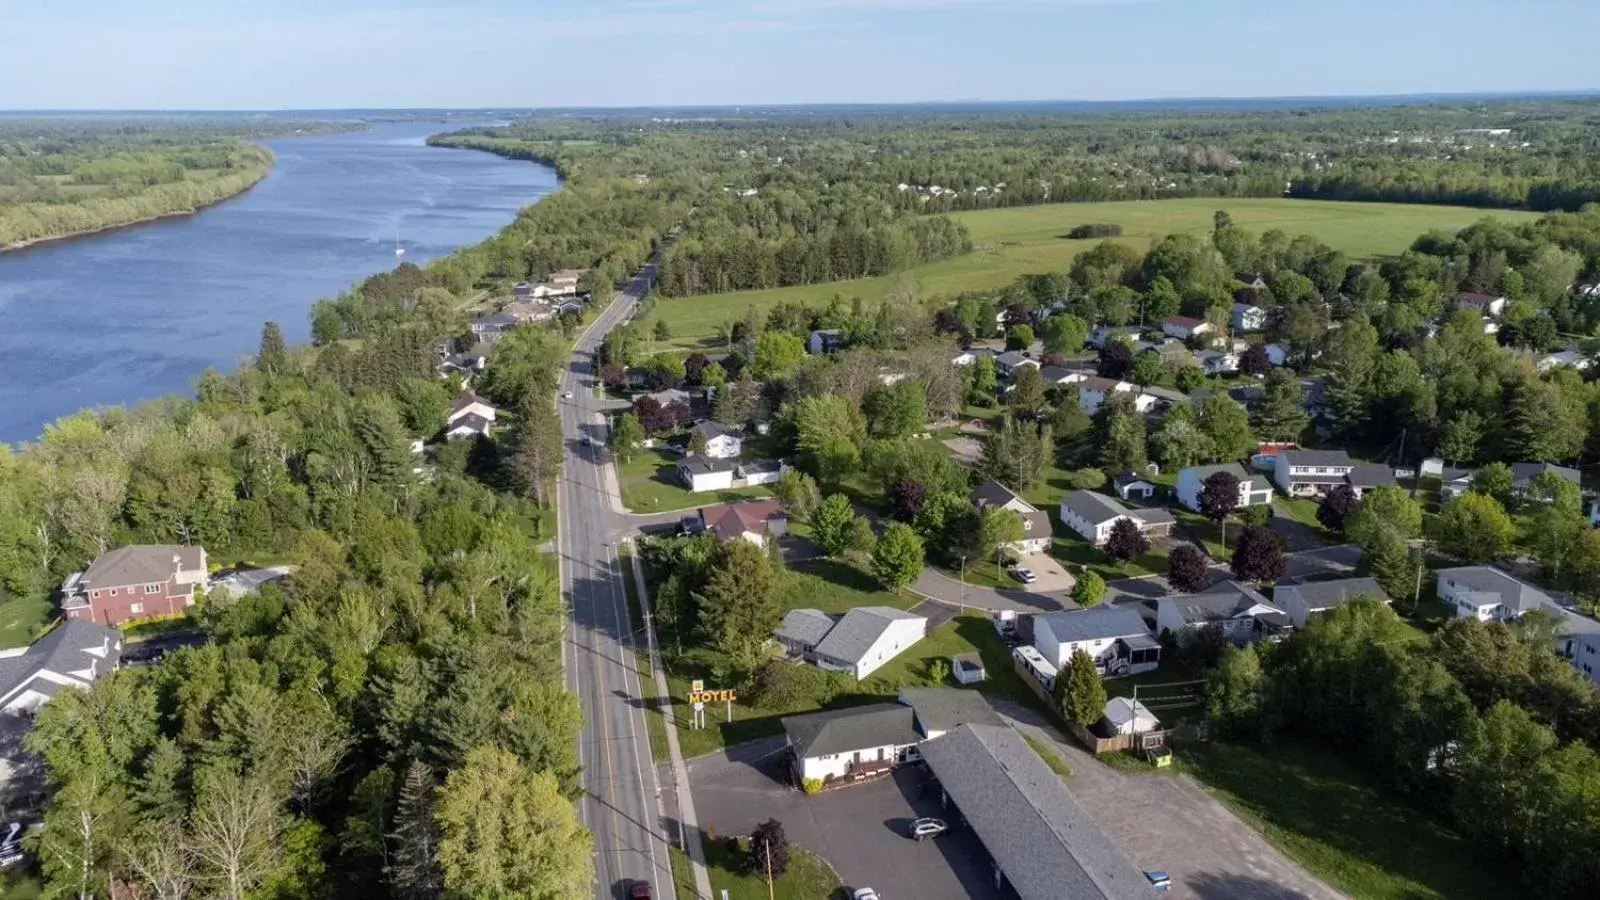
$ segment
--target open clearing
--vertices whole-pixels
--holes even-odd
[[[1429,229],[1459,229],[1487,216],[1516,222],[1534,219],[1535,213],[1460,207],[1257,198],[1202,198],[1177,200],[1058,204],[958,213],[953,216],[969,228],[976,250],[958,258],[919,266],[899,275],[815,285],[658,300],[654,316],[668,320],[674,338],[668,344],[685,349],[714,343],[718,324],[740,320],[752,305],[762,311],[785,301],[823,306],[835,295],[878,299],[901,277],[913,276],[926,296],[995,289],[1021,275],[1066,270],[1075,256],[1099,241],[1066,239],[1065,234],[1074,225],[1093,223],[1120,224],[1126,232],[1120,240],[1144,251],[1154,239],[1176,232],[1207,233],[1213,226],[1213,212],[1226,209],[1238,226],[1257,234],[1276,228],[1292,236],[1308,233],[1356,258],[1396,254]]]

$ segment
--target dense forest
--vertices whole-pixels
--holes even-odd
[[[250,120],[169,119],[62,119],[0,118],[0,247],[102,229],[167,215],[191,212],[244,191],[264,177],[275,162],[270,151],[247,140],[293,133],[317,133],[352,127],[335,123],[261,122]]]

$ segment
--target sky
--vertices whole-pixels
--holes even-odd
[[[715,105],[853,102],[1079,100],[1592,90],[1600,87],[1591,47],[1600,24],[1598,0],[856,0],[0,0],[0,109],[261,109]]]

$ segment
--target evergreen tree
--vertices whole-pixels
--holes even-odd
[[[1284,368],[1273,369],[1266,379],[1262,398],[1254,410],[1253,422],[1256,432],[1264,441],[1293,442],[1298,440],[1311,420],[1306,411],[1304,393],[1298,381]]]
[[[631,461],[646,438],[644,430],[637,416],[630,412],[620,416],[612,435],[612,448],[618,459],[625,463]]]
[[[433,815],[436,783],[428,765],[415,759],[408,768],[400,790],[389,841],[388,863],[385,874],[398,897],[408,900],[436,900],[442,893],[442,877],[437,858],[439,831]]]
[[[732,540],[720,545],[709,560],[703,584],[696,595],[700,616],[700,626],[711,644],[737,668],[746,671],[753,670],[761,658],[763,646],[782,617],[782,604],[776,590],[772,561],[763,549],[746,540]]]
[[[1064,670],[1058,674],[1054,687],[1054,696],[1059,714],[1068,721],[1087,728],[1095,724],[1103,717],[1107,698],[1104,686],[1092,660],[1087,653],[1080,649],[1073,653]]]
[[[1010,391],[1006,395],[1006,402],[1017,416],[1027,418],[1038,417],[1046,408],[1044,383],[1038,367],[1024,366],[1014,373]]]
[[[832,494],[824,499],[811,518],[814,540],[826,555],[838,557],[850,548],[851,539],[850,530],[856,515],[849,498],[843,494]]]
[[[1017,491],[1026,491],[1037,483],[1051,457],[1053,445],[1048,424],[1041,428],[1031,423],[1008,417],[998,430],[991,433],[984,442],[982,455],[977,468],[981,474]]]
[[[1146,445],[1146,431],[1143,419],[1132,407],[1129,402],[1121,400],[1119,396],[1107,398],[1095,415],[1095,433],[1100,467],[1111,474],[1129,471],[1142,471],[1148,460]]]
[[[288,356],[287,346],[280,327],[275,321],[268,321],[263,326],[256,360],[257,368],[266,375],[281,375],[287,370]]]
[[[554,502],[557,480],[561,467],[563,450],[561,424],[555,410],[549,401],[541,396],[529,395],[519,408],[515,435],[509,460],[511,480],[526,497],[546,506]]]

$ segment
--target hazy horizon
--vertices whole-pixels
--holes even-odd
[[[81,0],[69,7],[0,0],[9,51],[0,58],[0,109],[63,111],[185,111],[628,108],[1011,102],[1112,102],[1436,95],[1583,93],[1595,89],[1587,37],[1600,28],[1600,5],[1558,0],[1525,0],[1512,10],[1493,0],[1354,0],[1336,7],[1255,0],[537,0],[531,4],[514,0],[281,0],[267,8],[240,0],[153,0],[136,6],[112,0]]]

